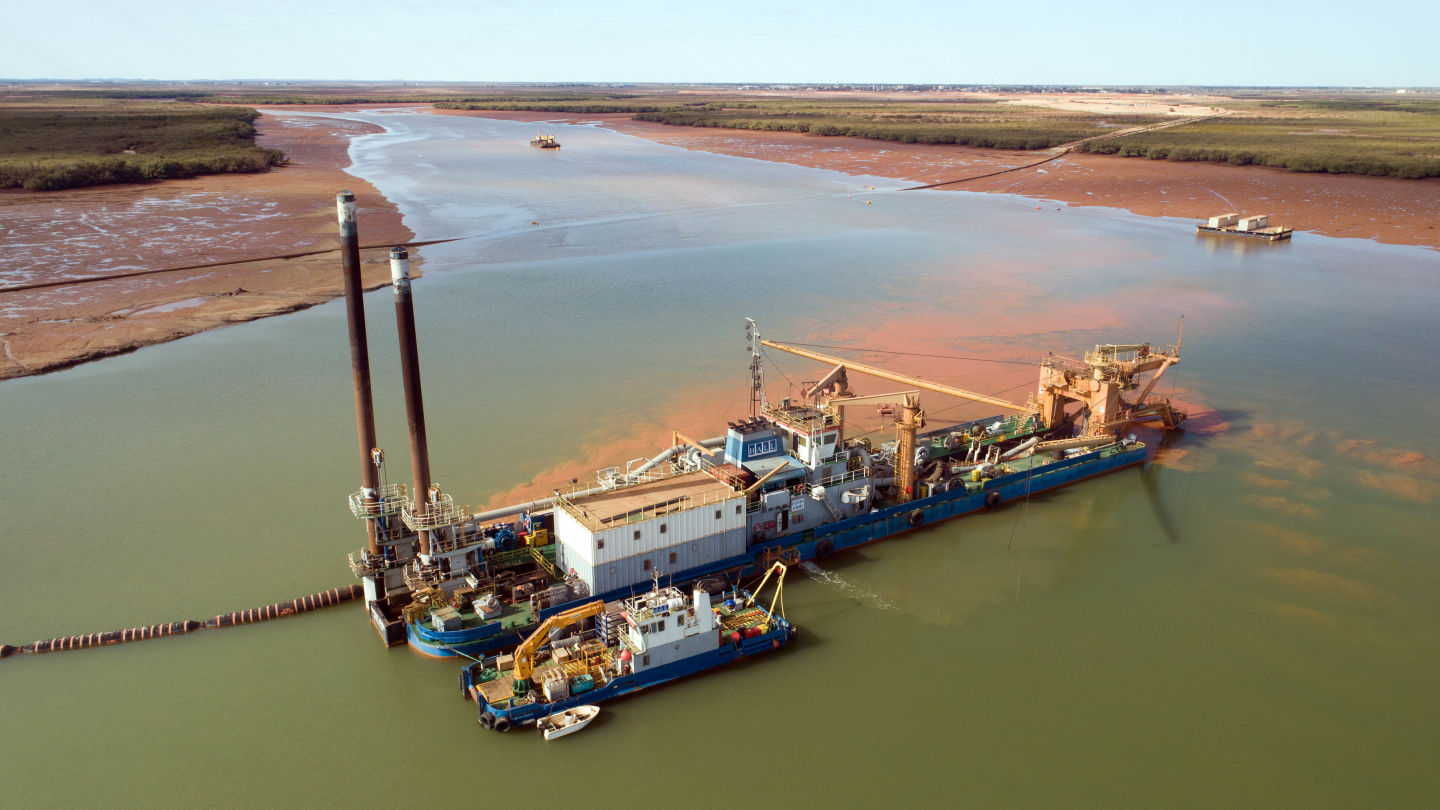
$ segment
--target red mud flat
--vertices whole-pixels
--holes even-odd
[[[1385,243],[1440,248],[1440,179],[1415,180],[1292,172],[1278,169],[1164,161],[1074,153],[1032,168],[952,185],[946,189],[1015,194],[1071,204],[1120,208],[1142,215],[1201,219],[1219,213],[1269,214],[1274,224],[1330,236],[1372,239]],[[632,120],[628,114],[571,115],[528,112],[443,110],[435,112],[522,121],[596,122],[621,132],[679,147],[865,175],[909,180],[921,185],[971,178],[1043,160],[1049,153],[983,149],[958,146],[894,143],[847,137],[818,137],[797,133],[682,127]]]
[[[7,259],[0,269],[0,287],[95,277],[163,268],[240,261],[226,266],[0,294],[0,379],[44,372],[186,336],[219,326],[297,310],[323,302],[344,293],[337,252],[284,260],[259,258],[338,248],[334,194],[348,188],[358,196],[361,244],[399,245],[413,240],[397,209],[369,184],[344,172],[351,137],[379,130],[369,125],[338,119],[262,116],[257,122],[260,144],[282,150],[290,159],[288,166],[259,174],[216,175],[157,183],[44,192],[0,192],[0,247]],[[362,271],[367,289],[389,281],[385,247],[362,253]]]

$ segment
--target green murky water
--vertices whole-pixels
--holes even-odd
[[[1151,464],[835,558],[789,580],[785,608],[802,633],[795,649],[613,704],[589,730],[560,742],[481,732],[456,685],[457,666],[381,647],[358,605],[251,627],[89,651],[8,659],[0,665],[3,783],[8,806],[368,806],[572,802],[601,806],[790,803],[1016,806],[1431,806],[1437,793],[1435,673],[1440,666],[1435,406],[1440,290],[1435,252],[1300,235],[1293,244],[1254,246],[1194,238],[1188,224],[995,196],[894,190],[897,184],[745,160],[683,152],[588,128],[561,128],[559,155],[528,148],[532,125],[387,114],[387,131],[355,145],[356,170],[401,204],[419,238],[478,237],[424,250],[426,276],[416,286],[433,471],[450,492],[478,507],[499,492],[598,453],[661,446],[670,427],[715,431],[746,404],[742,319],[750,315],[777,339],[1028,361],[1047,349],[1074,354],[1096,342],[1170,341],[1185,314],[1184,361],[1159,389],[1193,405],[1193,422]],[[364,539],[343,504],[357,482],[343,309],[335,303],[281,318],[237,326],[43,377],[0,383],[1,640],[9,643],[229,612],[351,582],[343,557]],[[391,296],[383,290],[367,297],[381,438],[397,481],[407,476]],[[1032,369],[872,355],[867,359],[1022,399]],[[769,370],[773,394],[817,370],[781,356]],[[985,415],[935,400],[932,418]]]

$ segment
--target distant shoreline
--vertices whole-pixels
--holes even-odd
[[[1073,152],[1043,166],[944,187],[950,190],[1013,194],[1074,205],[1114,207],[1142,215],[1201,219],[1221,213],[1269,214],[1272,222],[1304,232],[1440,250],[1440,233],[1434,213],[1440,210],[1440,178],[1418,180],[1352,175],[1296,172],[1262,167],[1164,161]],[[798,133],[673,126],[632,120],[628,114],[560,114],[539,112],[434,110],[435,114],[472,116],[508,120],[579,124],[593,122],[622,133],[673,146],[863,175],[901,179],[923,185],[979,175],[1038,161],[1046,153],[940,145],[896,143],[841,136],[818,137]]]
[[[427,104],[371,103],[266,108],[257,123],[261,144],[281,149],[292,159],[288,166],[259,174],[216,175],[127,186],[105,186],[61,191],[0,193],[11,237],[33,252],[11,257],[27,282],[109,273],[118,270],[240,261],[219,273],[192,272],[0,294],[0,380],[49,372],[232,324],[303,309],[338,297],[342,292],[335,253],[284,260],[254,258],[338,247],[332,195],[346,187],[356,192],[361,208],[361,239],[363,244],[403,244],[413,240],[396,207],[368,183],[346,172],[350,138],[378,129],[359,122],[323,117],[323,113],[402,107],[426,110]],[[1440,181],[1297,173],[1274,169],[1070,154],[1042,166],[945,187],[954,190],[1014,194],[1049,201],[1120,208],[1144,215],[1197,219],[1231,210],[1269,214],[1274,222],[1307,232],[1440,250],[1433,212],[1440,209]],[[814,136],[796,133],[681,127],[632,120],[628,114],[556,114],[531,112],[433,110],[437,114],[535,122],[596,123],[620,132],[684,148],[926,184],[982,174],[1037,161],[1037,153]],[[389,282],[382,250],[361,256],[367,289]],[[298,109],[313,115],[288,119],[274,113]]]
[[[338,248],[335,193],[346,188],[358,195],[361,244],[405,244],[415,237],[402,223],[399,210],[370,184],[346,172],[351,137],[381,130],[368,124],[332,118],[284,118],[266,112],[256,121],[261,145],[282,149],[291,160],[287,166],[262,173],[211,175],[185,179],[40,192],[6,191],[0,197],[12,245],[6,248],[14,278],[0,280],[0,286],[110,275],[118,272],[232,262],[219,271],[196,270],[0,294],[0,380],[55,371],[235,323],[296,311],[333,299],[343,293],[337,252],[282,260],[258,258]],[[367,290],[390,282],[383,249],[362,253],[362,273]]]

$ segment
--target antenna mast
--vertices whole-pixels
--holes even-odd
[[[759,417],[764,403],[764,385],[761,346],[762,338],[757,324],[753,319],[747,318],[746,325],[747,347],[751,356],[750,368],[751,380],[750,407],[749,417],[754,418]]]

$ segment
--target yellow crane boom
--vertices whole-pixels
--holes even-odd
[[[514,676],[517,682],[528,682],[533,670],[534,652],[547,640],[548,634],[551,630],[575,624],[587,618],[598,615],[604,611],[606,603],[602,600],[595,601],[554,615],[547,619],[528,637],[517,648],[514,654]]]
[[[767,629],[774,620],[776,603],[780,604],[782,618],[783,616],[783,584],[787,568],[784,563],[776,561],[766,572],[763,578],[745,602],[746,607],[753,605],[772,575],[778,573],[776,583],[775,594],[767,611],[768,617],[766,624]]]
[[[960,389],[889,371],[872,366],[838,358],[781,343],[763,339],[762,345],[823,363],[843,365],[847,369],[944,395],[988,404],[1005,409],[1022,413],[1029,412],[1028,407],[994,397]]]

